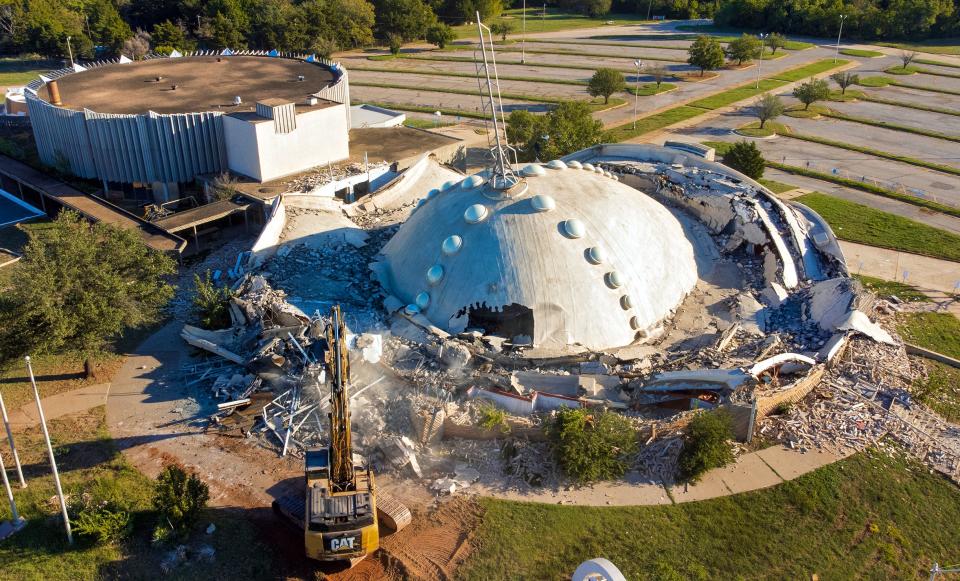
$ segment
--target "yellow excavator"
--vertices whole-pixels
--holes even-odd
[[[305,498],[286,497],[273,501],[274,509],[303,528],[306,557],[321,561],[349,560],[354,564],[379,548],[379,526],[380,522],[395,530],[399,530],[411,522],[410,512],[403,504],[385,495],[378,499],[373,471],[360,458],[353,455],[349,404],[350,365],[348,349],[345,344],[345,329],[340,306],[331,307],[331,318],[326,327],[326,345],[324,363],[330,384],[329,447],[307,450],[305,456]]]

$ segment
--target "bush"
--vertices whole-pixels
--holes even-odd
[[[485,402],[478,405],[478,422],[481,427],[490,430],[498,429],[504,433],[509,432],[509,426],[506,420],[506,412],[490,403]]]
[[[438,22],[426,30],[426,41],[442,49],[451,42],[456,39],[456,35],[450,26],[440,22]]]
[[[625,79],[623,74],[615,69],[606,68],[602,68],[597,70],[589,81],[588,92],[592,97],[604,96],[604,103],[609,103],[609,97],[614,93],[625,90]]]
[[[198,274],[194,274],[194,285],[193,308],[194,314],[200,326],[205,329],[223,329],[231,326],[231,319],[229,311],[229,300],[232,296],[231,290],[225,286],[217,287],[211,277],[211,273],[208,269],[202,279]]]
[[[733,144],[723,157],[723,163],[732,168],[753,179],[757,179],[763,176],[764,171],[765,161],[759,149],[754,143],[743,140]]]
[[[390,52],[393,55],[399,55],[402,47],[403,42],[403,38],[401,35],[394,33],[387,34],[385,39]]]
[[[194,474],[188,474],[181,466],[170,465],[165,467],[158,477],[152,506],[159,512],[159,528],[169,525],[178,532],[185,532],[196,522],[201,512],[209,499],[209,487]]]
[[[694,483],[708,470],[724,466],[733,461],[733,454],[728,442],[733,436],[731,419],[728,413],[721,411],[700,413],[690,422],[678,460],[678,481]]]
[[[809,109],[810,105],[818,101],[826,100],[829,97],[830,91],[828,83],[824,80],[820,79],[810,79],[810,80],[796,87],[793,92],[794,97],[800,101],[805,105],[804,110]]]
[[[81,508],[75,516],[71,517],[72,528],[79,536],[91,538],[100,544],[112,544],[117,543],[127,538],[132,530],[132,521],[131,514],[122,508],[112,504],[91,505]]]
[[[625,473],[638,449],[637,435],[630,420],[614,412],[590,410],[582,408],[572,409],[564,408],[558,412],[552,425],[548,426],[547,432],[557,461],[567,475],[581,482],[619,478]]]

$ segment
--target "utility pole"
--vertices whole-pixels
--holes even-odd
[[[546,3],[543,4],[542,19],[542,28],[541,32],[545,32],[546,31],[545,24],[545,17],[547,9],[547,7]]]
[[[21,464],[12,433],[6,408],[2,397],[2,393],[0,393],[0,411],[12,453],[21,488],[26,488],[27,486],[23,474]]]
[[[649,21],[651,17],[652,3],[653,0],[650,0],[648,4],[648,9],[647,16],[646,20]]]
[[[758,62],[757,79],[755,88],[759,90],[760,74],[764,52],[764,40],[767,35],[762,33],[759,35],[760,41],[760,54]]]
[[[522,26],[521,49],[521,64],[524,64],[525,60],[525,37],[526,9],[526,0],[523,0],[522,15]]]
[[[839,55],[840,38],[841,40],[843,22],[846,16],[841,14],[840,17],[840,22],[837,42],[836,47],[835,57],[833,62],[836,63]]]
[[[633,129],[636,129],[638,109],[639,85],[639,81],[642,64],[643,64],[641,59],[638,59],[633,62],[637,68],[637,75],[635,78],[635,97]]]
[[[74,65],[74,61],[72,52],[71,41],[72,36],[67,36],[66,41],[67,43],[68,51],[70,62],[71,67],[75,66]]]
[[[8,501],[10,505],[12,517],[13,532],[20,530],[26,523],[19,515],[16,506],[9,480],[7,476],[5,466],[3,462],[2,455],[0,455],[0,472],[2,472],[2,478]]]
[[[47,428],[39,394],[32,367],[30,357],[26,355],[25,360],[28,372],[33,389],[40,421],[46,444],[55,484],[56,491],[59,499],[62,514],[69,544],[72,545],[73,541],[71,528],[65,500],[63,493],[50,438]]]

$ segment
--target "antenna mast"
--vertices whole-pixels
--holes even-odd
[[[492,34],[489,28],[481,22],[479,10],[476,15],[480,39],[479,50],[481,59],[475,54],[475,62],[482,107],[485,117],[484,122],[487,130],[488,146],[491,155],[490,184],[494,189],[507,190],[521,181],[514,171],[511,164],[517,161],[516,151],[508,144],[506,136],[506,124],[504,118],[494,51]]]

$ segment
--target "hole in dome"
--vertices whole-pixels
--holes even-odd
[[[466,315],[468,318],[466,328],[483,329],[485,335],[492,335],[511,340],[520,337],[526,338],[527,343],[534,335],[534,318],[532,309],[528,307],[515,303],[503,306],[489,306],[484,302],[462,308],[455,316],[459,318]]]

